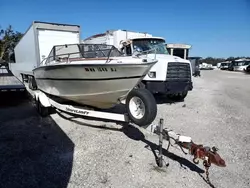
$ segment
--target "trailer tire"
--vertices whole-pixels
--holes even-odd
[[[157,105],[154,96],[146,89],[133,89],[128,95],[126,99],[126,109],[130,120],[134,123],[141,127],[145,128],[149,126],[154,120],[157,114]]]
[[[37,110],[41,117],[45,117],[49,115],[49,107],[44,107],[41,103],[39,99],[39,97],[36,101],[36,106]]]

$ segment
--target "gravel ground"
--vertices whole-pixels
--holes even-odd
[[[250,76],[240,73],[215,70],[211,71],[202,71],[200,78],[194,78],[194,89],[187,97],[184,102],[176,103],[164,103],[163,99],[158,99],[158,115],[154,123],[158,123],[160,118],[164,118],[164,126],[172,129],[181,134],[189,136],[196,142],[211,146],[217,146],[221,155],[226,161],[227,167],[223,168],[212,166],[210,170],[211,186],[202,178],[205,177],[203,165],[193,165],[191,156],[185,155],[177,148],[171,147],[169,153],[164,151],[164,161],[170,165],[161,169],[157,167],[152,149],[156,148],[158,142],[157,137],[142,130],[132,127],[124,127],[111,123],[87,120],[72,117],[66,114],[60,114],[56,113],[45,119],[40,118],[36,112],[33,103],[27,100],[13,100],[13,96],[1,97],[0,120],[0,187],[47,187],[99,187],[126,188],[133,187],[137,188],[184,187],[221,187],[226,188],[241,187],[250,187],[250,167],[249,163],[250,157],[250,86]],[[12,100],[11,104],[7,100]]]

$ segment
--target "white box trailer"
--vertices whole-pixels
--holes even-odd
[[[101,44],[114,45],[116,48],[121,49],[122,47],[122,42],[126,40],[127,39],[141,38],[146,37],[153,37],[151,34],[140,32],[127,31],[119,30],[109,30],[105,33],[99,34],[91,36],[92,37],[87,38],[82,41],[84,43],[92,43]]]
[[[141,32],[137,32],[124,30],[109,30],[104,33],[99,34],[91,36],[83,40],[82,39],[82,43],[89,44],[105,44],[114,46],[127,55],[132,55],[136,53],[134,52],[149,50],[155,48],[156,50],[156,57],[158,61],[150,70],[138,87],[144,87],[153,93],[158,93],[165,94],[174,99],[181,100],[185,98],[188,92],[192,90],[193,86],[192,84],[192,80],[191,65],[189,60],[185,59],[169,54],[166,48],[165,43],[165,39],[161,37],[155,37],[151,34]]]
[[[14,75],[19,78],[27,80],[28,77],[33,75],[33,69],[39,66],[42,61],[48,56],[53,46],[58,45],[80,43],[80,26],[78,25],[63,24],[57,23],[50,23],[46,22],[34,21],[25,33],[19,42],[15,47],[14,50],[15,59],[15,63],[11,63],[10,68]]]

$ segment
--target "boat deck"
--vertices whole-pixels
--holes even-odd
[[[10,70],[1,68],[0,71],[0,92],[11,91],[24,91],[25,89],[25,85],[18,79],[12,74]]]

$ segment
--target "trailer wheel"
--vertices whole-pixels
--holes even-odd
[[[147,128],[154,120],[157,114],[157,107],[155,99],[153,95],[146,89],[133,89],[128,95],[126,99],[126,107],[128,114],[130,120],[134,123],[141,127]]]
[[[45,117],[49,115],[49,108],[48,107],[44,107],[41,103],[39,99],[39,97],[36,101],[36,106],[37,110],[41,117]]]

